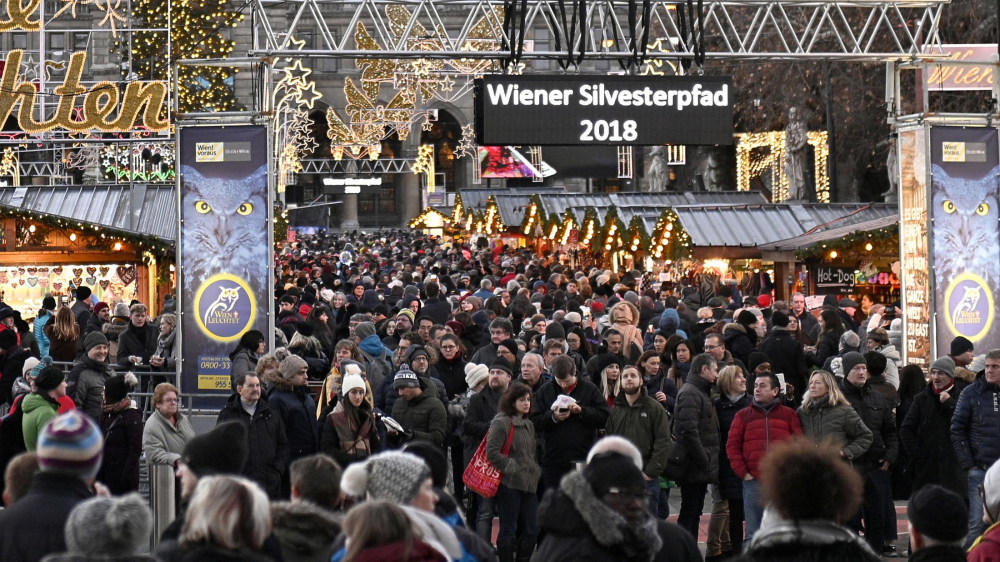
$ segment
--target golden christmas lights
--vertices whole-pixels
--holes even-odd
[[[737,161],[738,191],[750,191],[750,181],[770,169],[772,181],[773,201],[780,202],[788,199],[788,180],[784,173],[784,161],[785,131],[772,131],[761,133],[748,133],[741,135],[737,147]],[[823,203],[830,202],[828,167],[829,150],[827,142],[828,135],[827,131],[807,132],[808,143],[813,146],[815,154],[814,178],[815,182],[816,200]],[[755,149],[768,149],[762,154]]]
[[[119,88],[111,82],[96,83],[89,91],[79,84],[86,59],[86,52],[77,52],[72,54],[68,71],[62,84],[55,89],[55,93],[61,97],[56,114],[48,121],[37,121],[33,115],[36,87],[33,83],[23,80],[19,73],[23,54],[23,50],[13,50],[8,55],[0,83],[0,123],[6,122],[16,104],[20,103],[18,122],[21,129],[28,133],[37,133],[61,128],[76,132],[99,130],[105,132],[126,132],[134,127],[140,110],[145,106],[142,123],[148,129],[154,131],[166,130],[170,123],[161,118],[168,87],[162,82],[130,82],[126,87],[120,109],[118,108]],[[78,121],[72,118],[77,95],[83,95],[83,119]],[[117,117],[112,116],[117,111]]]

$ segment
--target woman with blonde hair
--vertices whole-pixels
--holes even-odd
[[[840,390],[832,374],[826,371],[819,370],[812,374],[802,405],[798,411],[804,434],[817,442],[830,441],[840,447],[841,456],[849,461],[858,458],[867,451],[873,440],[873,435]]]
[[[603,395],[609,407],[613,407],[616,398],[621,388],[621,366],[618,356],[611,353],[604,353],[596,356],[596,370],[599,382],[599,388]]]
[[[43,328],[44,334],[49,338],[49,354],[56,362],[73,362],[77,354],[77,346],[80,333],[80,329],[70,308],[66,306],[62,306]]]
[[[405,562],[443,562],[447,559],[441,552],[422,540],[420,534],[416,532],[414,523],[404,509],[386,501],[371,501],[356,506],[350,510],[345,519],[343,529],[348,545],[342,562],[380,562],[386,560]]]
[[[264,562],[272,559],[261,552],[264,542],[271,533],[272,523],[267,495],[256,484],[242,477],[228,476],[209,476],[200,479],[191,497],[182,530],[177,543],[165,543],[156,557],[163,562],[172,562],[184,560],[204,560],[244,562]]]
[[[720,436],[719,473],[719,483],[713,494],[713,507],[709,527],[706,557],[722,554],[723,531],[728,530],[730,553],[739,553],[743,538],[743,526],[744,518],[742,481],[732,468],[726,450],[729,432],[737,413],[751,404],[751,396],[747,393],[746,379],[741,368],[734,366],[727,366],[720,370],[717,381],[720,397],[714,403],[719,422]]]

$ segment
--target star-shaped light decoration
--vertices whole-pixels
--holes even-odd
[[[443,92],[452,92],[456,83],[450,76],[446,76],[438,82],[439,89]]]
[[[303,103],[310,109],[313,108],[316,100],[322,97],[322,93],[315,91],[315,83],[310,82],[306,87],[300,88],[296,96],[296,101]]]
[[[464,156],[471,156],[477,152],[475,148],[475,129],[473,124],[472,124],[462,126],[462,137],[456,149],[456,155],[459,159]]]
[[[306,79],[312,72],[312,70],[308,68],[304,68],[300,59],[296,59],[292,65],[288,66],[283,69],[285,76],[280,82],[286,84],[291,88],[298,86],[304,87],[307,81]]]
[[[418,59],[411,62],[413,70],[414,68],[414,73],[418,76],[428,76],[433,63],[426,59]]]
[[[428,132],[432,130],[433,126],[433,122],[432,122],[428,119],[422,123],[422,130]]]
[[[288,38],[288,43],[290,44],[286,47],[291,50],[302,50],[306,44],[306,40],[296,40],[295,37],[290,35]],[[290,62],[294,59],[290,57],[289,58],[285,58],[285,62]]]

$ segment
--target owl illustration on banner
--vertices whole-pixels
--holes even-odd
[[[267,287],[267,260],[260,257],[269,251],[260,247],[262,229],[267,229],[267,166],[262,166],[243,179],[205,178],[192,166],[181,166],[183,202],[183,260],[185,288],[193,293],[199,284],[213,275],[223,272],[230,273],[245,280],[250,287]]]
[[[995,294],[1000,283],[1000,226],[998,222],[998,174],[1000,166],[994,168],[981,179],[952,178],[936,163],[933,167],[933,228],[935,263],[933,264],[938,290],[943,291],[953,279],[964,273],[972,273],[982,278]]]

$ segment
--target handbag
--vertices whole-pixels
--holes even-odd
[[[468,488],[485,498],[492,498],[497,494],[502,474],[488,459],[486,453],[486,445],[489,434],[486,435],[478,447],[468,466],[463,473],[463,481]],[[511,428],[501,452],[504,457],[508,456],[510,450],[513,434],[513,422],[511,422]]]

